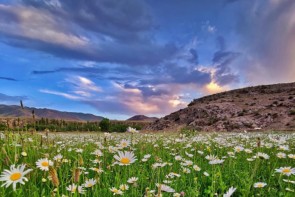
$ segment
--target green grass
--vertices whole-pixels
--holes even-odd
[[[114,187],[118,188],[122,184],[128,184],[130,189],[124,192],[123,196],[139,197],[145,195],[147,190],[155,190],[155,196],[158,196],[158,188],[155,183],[163,183],[169,186],[179,193],[184,192],[186,197],[203,196],[222,196],[232,186],[237,189],[232,196],[294,196],[295,192],[287,191],[286,187],[295,190],[295,184],[282,181],[286,179],[295,181],[295,175],[287,176],[274,171],[281,167],[294,167],[294,159],[287,156],[295,153],[295,133],[258,133],[243,134],[233,133],[207,133],[191,134],[184,136],[177,134],[113,134],[106,138],[104,134],[90,133],[66,133],[50,134],[47,139],[45,135],[31,134],[5,133],[5,139],[0,140],[1,153],[0,158],[0,173],[9,168],[13,164],[26,164],[26,168],[34,169],[26,177],[30,180],[24,185],[18,184],[15,192],[11,187],[0,187],[0,196],[29,196],[33,197],[48,196],[63,196],[114,196],[110,189]],[[113,165],[116,152],[111,152],[109,147],[117,147],[122,139],[129,139],[132,145],[121,150],[126,151],[133,151],[137,159],[134,163],[128,166]],[[54,167],[57,171],[60,184],[56,189],[48,178],[48,171],[42,171],[36,167],[35,163],[38,159],[46,157],[54,162]],[[82,185],[86,179],[94,178],[98,183],[91,188],[85,188],[85,194],[71,193],[65,188],[74,183],[73,172],[77,168],[81,168],[81,174],[77,185]],[[206,158],[207,155],[214,155],[225,161],[221,164],[211,165]],[[52,158],[60,153],[69,162],[56,162]],[[258,152],[265,153],[271,157],[269,159],[253,158]],[[235,152],[236,145],[252,151],[251,153],[242,152]],[[268,184],[263,188],[253,188],[255,182],[264,182]],[[132,177],[138,177],[137,185],[129,184],[127,180]],[[99,158],[92,154],[97,148],[103,152],[103,156]],[[178,173],[181,177],[167,178],[170,172]],[[100,174],[90,169],[94,167],[100,168],[104,171]],[[286,153],[286,158],[278,158],[276,154],[280,152]],[[141,161],[146,153],[152,156],[145,162]],[[194,164],[185,167],[184,162],[189,160]],[[162,192],[162,196],[173,196],[173,193]],[[163,164],[163,167],[153,168],[154,163]],[[202,170],[196,171],[192,165],[198,165]],[[93,163],[93,159],[100,159],[100,164]],[[181,156],[184,160],[178,161],[174,156]],[[281,150],[282,146],[289,146],[289,150]],[[83,149],[82,154],[75,151],[79,148]],[[21,152],[27,152],[27,157],[22,156]],[[210,176],[205,176],[203,172],[207,172]],[[46,182],[42,182],[42,178],[46,178]],[[248,161],[251,157],[253,161]]]

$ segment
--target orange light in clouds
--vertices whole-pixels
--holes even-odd
[[[210,83],[206,85],[206,88],[209,93],[216,93],[224,91],[224,88],[215,83],[216,82],[211,81]]]

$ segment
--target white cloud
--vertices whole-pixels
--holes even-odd
[[[40,89],[39,91],[43,93],[55,95],[65,97],[63,98],[67,98],[73,100],[80,100],[84,98],[78,96],[62,92],[49,90],[45,89]]]

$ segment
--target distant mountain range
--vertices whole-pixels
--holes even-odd
[[[173,131],[185,128],[201,131],[233,131],[256,130],[295,130],[295,83],[284,83],[286,84],[263,85],[233,90],[207,96],[194,100],[185,108],[170,114],[150,124],[146,129],[155,131],[164,130],[169,130]]]
[[[36,118],[41,118],[56,119],[60,119],[72,121],[99,121],[103,119],[103,117],[102,116],[98,116],[91,114],[82,113],[74,112],[63,112],[61,111],[44,108],[37,108],[25,107],[23,110],[20,106],[12,105],[0,105],[0,118],[3,117],[32,117],[32,110],[34,110]]]
[[[136,115],[132,117],[126,120],[129,121],[146,121],[150,122],[158,120],[158,118],[154,117],[150,117],[143,115]]]

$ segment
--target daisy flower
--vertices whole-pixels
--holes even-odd
[[[10,170],[4,170],[1,175],[0,177],[0,181],[4,181],[5,183],[0,186],[6,186],[7,189],[12,183],[13,186],[13,190],[16,190],[16,184],[19,183],[24,185],[26,180],[27,181],[29,180],[24,176],[27,174],[32,171],[32,169],[28,169],[25,171],[24,172],[25,166],[25,164],[20,165],[16,167],[15,166],[14,164],[10,166]]]
[[[258,182],[254,184],[254,187],[257,188],[262,188],[266,186],[267,184],[263,182]]]
[[[269,155],[268,155],[264,153],[258,152],[256,155],[257,158],[265,159],[269,159],[270,158]]]
[[[228,192],[224,194],[223,197],[230,197],[236,190],[236,188],[232,187],[230,187],[228,191],[226,191]]]
[[[63,156],[61,154],[57,154],[59,155],[54,156],[53,160],[60,162],[62,160]]]
[[[293,175],[295,175],[295,168],[287,167],[279,167],[281,168],[274,170],[277,172],[288,176]]]
[[[77,185],[75,184],[71,184],[73,185],[69,185],[68,187],[65,188],[72,193],[75,193],[77,189]]]
[[[286,158],[286,154],[282,152],[280,152],[275,155],[279,158]]]
[[[156,184],[157,187],[161,189],[161,191],[162,191],[166,192],[171,193],[175,192],[175,190],[169,186],[164,184]]]
[[[43,159],[39,159],[36,163],[36,165],[40,170],[44,171],[48,171],[49,170],[49,166],[53,166],[53,162],[52,161],[47,159],[48,158],[41,158]]]
[[[215,159],[210,161],[209,160],[209,164],[213,165],[217,164],[221,164],[225,161],[220,159]]]
[[[127,182],[131,184],[133,184],[137,182],[138,180],[138,178],[136,177],[132,177],[128,179]]]
[[[109,189],[111,190],[109,191],[113,192],[113,195],[123,195],[123,191],[116,189],[118,188],[113,187]]]
[[[125,151],[123,152],[119,151],[117,156],[116,154],[114,157],[117,161],[116,164],[123,165],[130,165],[130,164],[135,162],[137,160],[136,157],[135,157],[133,152],[129,151]]]
[[[127,132],[133,133],[137,133],[140,132],[135,129],[136,128],[129,127],[127,128]]]
[[[119,147],[120,145],[121,148],[125,148],[129,146],[130,145],[130,141],[125,139],[121,140]]]
[[[121,184],[119,188],[120,188],[120,190],[124,191],[129,189],[129,186],[126,184]]]
[[[89,179],[85,181],[84,186],[88,188],[89,188],[95,185],[97,182],[96,180],[92,178],[93,179]]]

